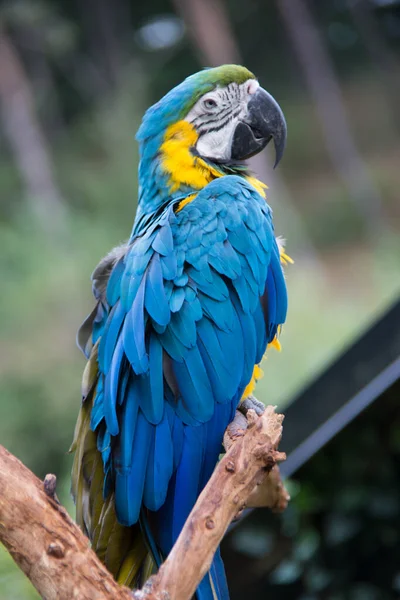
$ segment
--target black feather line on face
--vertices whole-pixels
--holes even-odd
[[[198,129],[199,135],[202,135],[206,133],[209,133],[218,131],[225,127],[229,122],[230,121],[240,114],[241,110],[240,108],[230,114],[225,120],[215,127],[205,128],[204,127],[205,124],[202,124]]]
[[[204,114],[198,116],[192,122],[194,126],[202,127],[203,125],[207,125],[211,123],[218,122],[233,110],[232,106],[228,106],[217,113],[204,115]]]

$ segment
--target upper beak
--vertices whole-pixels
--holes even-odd
[[[239,121],[234,132],[231,151],[231,158],[234,160],[242,160],[250,157],[264,149],[273,137],[276,156],[274,168],[277,166],[281,159],[284,151],[287,131],[285,118],[279,105],[270,94],[260,87],[251,98],[248,103],[248,112],[245,118]]]

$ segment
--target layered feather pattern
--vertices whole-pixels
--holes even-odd
[[[85,323],[79,338],[81,346],[88,355],[95,350],[95,375],[89,376],[85,387],[84,402],[91,389],[90,406],[82,435],[96,440],[93,449],[96,470],[102,464],[106,485],[95,484],[103,494],[93,499],[97,516],[82,518],[92,538],[105,539],[99,534],[111,496],[117,522],[132,532],[142,513],[147,510],[144,537],[165,556],[169,552],[200,492],[209,478],[218,459],[224,430],[230,421],[253,372],[286,316],[286,289],[268,205],[253,187],[240,176],[228,175],[209,184],[179,211],[177,202],[167,202],[148,226],[136,227],[134,235],[108,274],[106,290],[99,296],[97,309]],[[206,599],[210,587],[201,583],[197,597]],[[75,494],[84,494],[78,483],[83,475],[77,466]],[[210,573],[223,571],[218,553]],[[140,571],[134,569],[125,580],[131,580]],[[216,579],[226,587],[223,576]]]

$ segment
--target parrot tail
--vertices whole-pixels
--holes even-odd
[[[215,555],[209,572],[205,576],[199,585],[196,591],[196,600],[229,600],[229,594],[225,572],[223,562],[220,553],[220,549],[218,548]]]

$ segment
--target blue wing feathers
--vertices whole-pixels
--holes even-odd
[[[243,311],[247,314],[254,311],[255,300],[252,304],[250,304],[251,298],[257,300],[258,300],[257,295],[253,294],[246,283],[246,279],[242,276],[233,280],[232,283],[238,295]],[[250,309],[253,308],[253,310]]]
[[[133,438],[132,451],[132,458],[130,468],[127,473],[116,470],[115,493],[115,499],[117,515],[120,522],[124,525],[128,526],[134,524],[138,520],[142,502],[145,479],[149,454],[154,435],[154,427],[145,417],[141,411],[139,411],[137,417],[135,434]]]
[[[165,280],[173,280],[177,275],[177,261],[175,253],[171,253],[165,256],[161,256],[160,259],[162,271],[163,276]]]
[[[216,245],[214,248],[210,249],[209,258],[208,260],[210,265],[216,269],[221,274],[232,279],[241,274],[241,267],[239,259],[228,240],[223,243]]]
[[[146,280],[145,299],[145,307],[153,321],[162,326],[167,325],[170,319],[170,309],[165,292],[160,259],[158,254],[154,254],[151,260],[147,274]]]
[[[154,442],[151,446],[148,459],[144,491],[143,500],[146,507],[152,511],[156,511],[160,509],[164,502],[167,494],[168,484],[173,472],[173,445],[170,426],[165,412],[163,420],[155,427],[155,437]]]
[[[111,435],[116,436],[119,432],[119,426],[117,416],[117,407],[118,389],[122,378],[120,376],[124,358],[124,351],[121,337],[116,345],[110,368],[105,378],[104,395],[104,414],[107,427]]]
[[[132,372],[129,377],[126,392],[125,399],[120,420],[120,428],[121,432],[118,441],[118,452],[116,458],[116,467],[120,472],[125,473],[129,471],[132,461],[133,440],[135,435],[137,418],[139,409],[139,400],[137,392],[136,377]]]
[[[149,370],[147,373],[137,377],[137,383],[139,402],[141,408],[148,421],[154,424],[158,424],[162,419],[164,411],[163,367],[162,348],[157,336],[151,335],[149,345]]]
[[[102,335],[99,346],[98,361],[100,369],[103,373],[107,373],[110,367],[114,351],[123,321],[125,317],[125,313],[121,304],[118,301],[117,304],[112,308],[104,329]]]
[[[163,401],[164,397],[163,374],[163,350],[161,345],[157,336],[153,335],[150,338],[149,348],[150,364],[149,375],[153,409],[154,414],[157,415],[157,421],[161,418],[163,410],[162,409],[164,403]]]
[[[219,339],[212,325],[208,319],[204,317],[198,326],[198,345],[212,385],[215,396],[217,402],[226,402],[232,399],[236,392],[241,375],[240,369],[242,360],[237,354],[236,347],[231,344],[227,343],[221,347],[221,339]],[[228,341],[229,336],[225,336],[225,341]],[[238,359],[235,362],[234,358]]]
[[[131,373],[131,369],[125,356],[123,362],[123,366],[121,369],[121,377],[120,384],[118,388],[117,399],[118,405],[120,406],[124,403],[128,383]]]
[[[97,440],[97,449],[101,452],[104,465],[106,466],[109,461],[111,453],[111,437],[109,432],[104,426],[99,429]]]
[[[177,287],[179,288],[175,288],[172,292],[171,297],[169,304],[170,310],[173,313],[178,312],[181,308],[183,304],[183,302],[185,298],[185,292],[184,288],[180,287]]]
[[[121,279],[120,289],[120,293],[121,303],[125,311],[129,311],[132,305],[134,299],[137,293],[139,287],[142,281],[143,276],[137,273],[133,273],[127,269],[124,273]]]
[[[91,414],[90,427],[92,431],[96,430],[104,417],[103,393],[98,390],[97,391],[95,399],[92,409]]]
[[[206,433],[203,426],[197,427],[184,427],[181,460],[170,485],[166,501],[159,512],[159,541],[164,555],[169,552],[198,496],[198,492]]]
[[[144,297],[146,280],[146,276],[144,276],[136,294],[132,307],[127,314],[123,328],[123,342],[126,355],[136,373],[139,374],[146,372],[148,365],[148,359],[145,347],[145,336],[144,331],[145,327],[144,308]]]
[[[184,302],[180,311],[172,314],[170,324],[168,328],[183,345],[187,348],[193,348],[196,343],[196,325],[194,320],[188,316],[188,312],[190,309],[187,302]]]
[[[189,268],[188,273],[190,277],[200,291],[212,298],[216,300],[224,300],[228,298],[229,294],[228,289],[223,279],[212,269],[210,270],[211,278],[206,278],[203,273],[194,268]]]
[[[257,337],[256,344],[256,349],[255,364],[259,364],[261,361],[264,355],[268,341],[266,324],[265,323],[262,307],[260,302],[258,302],[257,306],[252,314],[254,322],[255,329]]]
[[[268,269],[264,293],[261,299],[264,312],[264,316],[267,324],[268,338],[268,342],[271,342],[276,335],[278,326],[285,322],[287,310],[287,297],[286,286],[282,269],[280,262],[279,251],[276,242],[274,241],[269,267]]]
[[[198,348],[194,347],[188,351],[183,363],[173,362],[173,370],[181,395],[182,403],[184,407],[193,418],[201,422],[206,422],[212,417],[214,410],[214,398],[210,382],[200,353]]]
[[[134,264],[134,272],[138,275],[142,275],[147,268],[150,260],[153,255],[153,250],[149,247],[151,243],[151,239],[150,235],[146,240],[141,240],[138,242],[133,244],[131,251],[127,257],[126,263],[129,265]]]
[[[192,301],[188,301],[187,304],[186,309],[188,316],[197,322],[198,321],[202,318],[203,314],[203,310],[201,306],[201,304],[198,298],[197,297]]]
[[[178,276],[174,278],[174,285],[180,287],[185,287],[188,282],[189,279],[187,273],[183,273]]]
[[[237,319],[235,319],[234,324],[235,326],[232,332],[228,331],[224,331],[218,328],[215,328],[215,332],[224,355],[229,356],[229,362],[228,362],[231,372],[233,381],[238,388],[242,379],[244,364],[244,342],[241,329]],[[232,333],[234,333],[235,344],[232,343]]]
[[[169,256],[173,251],[173,239],[171,230],[169,226],[165,226],[159,228],[157,235],[156,235],[152,244],[152,248],[159,254],[163,256]]]
[[[252,249],[250,238],[248,234],[248,230],[242,222],[239,227],[232,231],[229,231],[229,240],[233,248],[239,252],[244,255]]]
[[[177,338],[173,332],[171,327],[168,327],[165,331],[159,338],[162,345],[168,355],[177,362],[182,361],[188,350],[186,346]]]
[[[120,281],[125,269],[123,258],[120,258],[114,266],[110,275],[107,286],[106,295],[107,301],[110,306],[114,306],[120,296]]]
[[[222,451],[222,440],[227,425],[226,424],[232,421],[234,414],[234,410],[232,410],[232,406],[236,406],[236,402],[234,398],[233,401],[229,403],[220,404],[216,405],[214,418],[207,423],[206,428],[206,440],[205,444],[206,451],[203,456],[202,475],[200,480],[198,493],[200,493],[210,477],[214,469],[217,458]]]
[[[223,403],[230,399],[227,390],[226,383],[230,381],[229,373],[224,365],[213,361],[207,348],[199,338],[198,346],[204,366],[205,366],[210,383],[212,387],[214,399],[217,403]]]
[[[242,352],[243,360],[241,385],[243,388],[247,385],[251,378],[255,363],[257,342],[256,337],[256,332],[254,320],[251,315],[246,315],[241,308],[237,299],[233,296],[233,301],[240,326],[242,334],[243,340]],[[241,338],[238,334],[236,338]]]
[[[276,242],[274,242],[274,252],[271,258],[271,269],[273,273],[277,295],[277,308],[276,325],[280,325],[284,323],[286,319],[287,309],[288,306],[286,285],[282,268],[280,262],[280,257],[278,248]]]
[[[205,315],[209,317],[215,324],[219,328],[226,331],[232,331],[234,315],[231,299],[227,299],[223,301],[217,301],[199,292],[199,298]]]
[[[254,250],[252,250],[247,253],[246,254],[246,260],[250,268],[253,275],[254,279],[256,282],[260,281],[260,264],[256,254]]]
[[[268,308],[268,336],[270,337],[273,329],[276,323],[276,309],[277,303],[275,281],[271,269],[269,269],[266,282],[265,293],[267,294]]]
[[[142,237],[132,237],[125,253],[114,265],[107,284],[106,302],[89,317],[93,337],[101,335],[98,354],[99,376],[91,416],[91,427],[98,435],[97,443],[103,458],[105,478],[104,493],[114,486],[117,517],[123,525],[135,524],[144,506],[155,515],[147,523],[147,536],[152,530],[155,542],[164,555],[171,549],[198,495],[212,473],[220,453],[223,434],[250,379],[255,365],[261,360],[268,342],[285,319],[287,307],[286,288],[268,206],[252,186],[239,177],[227,176],[209,184],[193,201],[175,213],[171,204],[149,225]],[[228,600],[222,562],[217,552],[210,571],[197,590],[197,600],[213,600],[212,588],[216,589],[219,600]]]

